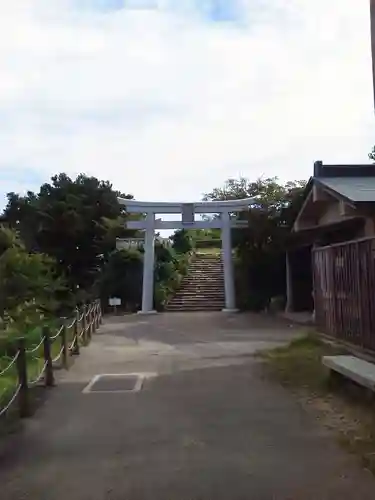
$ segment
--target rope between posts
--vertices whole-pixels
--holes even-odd
[[[41,371],[35,380],[29,382],[29,386],[33,386],[37,384],[41,379],[43,376],[47,365],[47,361],[46,361],[43,366],[43,367]]]
[[[53,341],[60,335],[64,327],[64,326],[63,324],[55,335],[50,337],[50,340]]]
[[[72,350],[77,340],[77,337],[75,336],[72,342],[69,347],[69,350]]]
[[[71,328],[72,327],[73,327],[76,322],[76,319],[74,319],[71,324],[67,326],[67,329]]]
[[[17,397],[21,389],[21,385],[19,384],[15,392],[10,400],[4,408],[0,410],[0,417],[7,412],[10,407]]]
[[[62,347],[59,352],[57,356],[51,360],[53,361],[51,362],[55,362],[59,360],[63,352],[64,348],[65,347]]]
[[[92,321],[87,325],[86,330],[86,331],[89,330],[92,325],[93,325],[94,321]]]
[[[0,376],[2,376],[4,374],[13,366],[17,359],[19,355],[19,350],[17,353],[11,361],[6,368],[5,368],[0,372]]]
[[[43,336],[41,340],[38,345],[37,344],[34,348],[30,349],[27,349],[26,352],[27,354],[31,354],[36,352],[42,345],[45,339],[45,336]]]

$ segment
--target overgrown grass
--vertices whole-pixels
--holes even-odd
[[[306,409],[311,409],[318,420],[333,431],[339,443],[349,451],[356,454],[360,459],[363,465],[375,474],[375,404],[373,394],[369,399],[369,393],[363,388],[343,379],[342,384],[337,385],[331,383],[328,370],[322,365],[322,356],[328,355],[345,354],[345,350],[339,346],[322,341],[317,334],[310,333],[291,342],[288,346],[262,352],[260,356],[264,361],[264,365],[268,374],[295,392]]]
[[[329,355],[342,354],[343,350],[323,342],[316,334],[310,333],[292,341],[289,345],[260,353],[272,375],[276,375],[283,384],[303,388],[307,388],[316,392],[325,392],[328,388],[329,372],[323,366],[321,362],[322,356]]]

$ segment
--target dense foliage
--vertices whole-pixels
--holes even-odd
[[[172,246],[174,250],[178,253],[186,253],[192,250],[193,247],[192,240],[190,233],[188,230],[182,229],[183,230],[179,230],[175,231],[171,238],[172,242]]]
[[[115,247],[116,238],[124,234],[123,224],[126,214],[117,201],[117,196],[122,194],[113,190],[111,184],[86,175],[79,175],[74,181],[65,174],[53,176],[52,181],[41,186],[39,193],[28,192],[26,196],[20,196],[14,193],[8,194],[8,203],[2,216],[9,227],[15,229],[24,243],[27,250],[46,254],[54,259],[60,273],[65,275],[69,288],[79,301],[87,299],[96,294],[96,285],[102,268],[110,253]]]
[[[14,231],[0,227],[0,333],[15,334],[22,332],[26,334],[29,330],[59,312],[60,302],[66,293],[63,278],[57,274],[55,263],[51,258],[41,253],[29,253]]]

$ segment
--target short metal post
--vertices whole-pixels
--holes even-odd
[[[67,334],[66,318],[64,318],[64,322],[63,327],[61,333],[61,337],[62,357],[62,362],[65,369],[69,369],[69,348]]]
[[[51,353],[50,331],[49,327],[43,327],[43,337],[44,359],[46,364],[45,371],[45,386],[54,386],[54,379],[53,366]]]
[[[18,352],[17,365],[18,379],[20,387],[19,398],[19,411],[22,418],[30,415],[30,406],[29,393],[27,373],[27,363],[26,352],[25,339],[21,337],[18,342]]]
[[[79,355],[80,354],[79,337],[79,321],[80,315],[78,307],[76,310],[76,317],[73,329],[74,334],[73,337],[74,344],[72,353],[75,355]]]

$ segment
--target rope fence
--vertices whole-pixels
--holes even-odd
[[[75,318],[71,319],[64,318],[61,325],[56,332],[52,333],[49,327],[44,327],[40,340],[37,345],[26,348],[26,338],[18,338],[16,353],[5,368],[0,370],[0,384],[5,381],[5,389],[0,396],[0,417],[5,416],[11,408],[18,406],[19,417],[28,417],[31,413],[31,389],[42,384],[47,388],[55,385],[54,370],[60,368],[69,369],[72,355],[79,355],[81,346],[87,345],[91,338],[102,322],[102,313],[100,299],[84,306],[80,311],[77,307]],[[14,353],[14,343],[12,347]],[[60,362],[60,367],[56,364]]]
[[[11,367],[15,364],[19,355],[19,352],[17,352],[17,353],[10,362],[7,366],[7,367],[3,369],[0,373],[0,377],[9,371]]]

